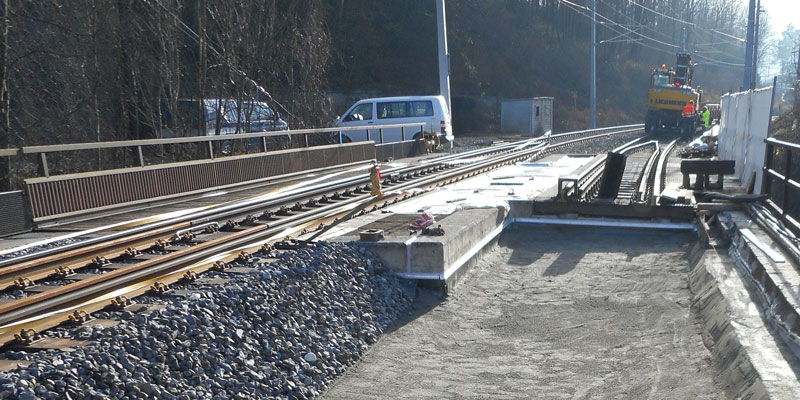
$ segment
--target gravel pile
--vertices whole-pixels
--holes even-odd
[[[80,242],[87,239],[81,238],[69,238],[38,246],[29,247],[18,251],[2,254],[0,254],[0,261],[10,259],[29,254],[60,247],[74,243]]]
[[[111,398],[198,399],[310,398],[318,395],[332,379],[346,370],[412,302],[412,282],[402,282],[381,267],[376,255],[345,244],[325,244],[292,252],[270,254],[279,260],[266,264],[254,261],[255,271],[243,274],[218,274],[232,279],[222,286],[187,285],[192,292],[187,298],[161,297],[167,308],[149,313],[117,312],[122,322],[115,327],[87,326],[72,332],[75,338],[93,338],[93,344],[70,352],[50,351],[32,354],[9,351],[1,357],[34,360],[30,366],[0,375],[0,398],[49,399]],[[63,329],[52,334],[63,337]]]

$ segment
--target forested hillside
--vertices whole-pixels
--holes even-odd
[[[163,112],[175,109],[178,99],[228,98],[265,100],[287,120],[292,128],[323,126],[344,109],[331,105],[330,94],[422,94],[437,93],[436,16],[434,0],[381,1],[361,0],[284,0],[262,1],[226,0],[82,0],[18,1],[0,0],[4,38],[1,58],[0,147],[157,137]],[[556,130],[587,127],[590,22],[584,0],[565,1],[545,0],[448,0],[447,12],[456,134],[470,130],[490,130],[497,124],[496,99],[553,95],[556,99]],[[598,0],[598,54],[599,125],[641,121],[650,69],[662,63],[673,64],[684,33],[697,63],[695,80],[710,96],[739,87],[743,44],[735,38],[744,36],[744,14],[739,0]]]
[[[545,96],[556,97],[556,130],[588,126],[589,52],[591,21],[584,1],[449,0],[447,4],[448,43],[451,56],[451,83],[457,132],[467,129],[487,130],[497,123],[496,108],[487,107],[494,99]],[[673,66],[684,34],[697,66],[695,84],[703,87],[709,100],[717,101],[719,93],[739,89],[744,50],[743,43],[735,38],[744,36],[746,15],[740,1],[732,0],[695,1],[688,10],[686,0],[598,0],[598,24],[597,41],[599,125],[642,121],[645,109],[646,90],[651,69],[664,63]],[[331,90],[349,92],[372,89],[384,94],[434,93],[438,90],[436,48],[436,15],[434,2],[423,0],[375,3],[367,0],[340,0],[329,22],[335,57],[329,80]]]

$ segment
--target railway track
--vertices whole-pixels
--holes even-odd
[[[225,270],[247,261],[253,252],[292,248],[302,244],[289,239],[295,236],[322,229],[339,220],[383,208],[434,187],[451,183],[518,161],[536,159],[579,143],[643,131],[641,125],[576,132],[506,144],[490,148],[440,157],[419,165],[383,170],[384,198],[377,199],[370,196],[369,176],[359,176],[203,210],[197,213],[147,224],[55,249],[31,254],[0,262],[0,292],[8,300],[0,305],[0,344],[24,345],[36,341],[40,332],[63,323],[84,324],[93,312],[109,307],[118,309],[128,306],[134,297],[147,293],[163,293],[169,290],[169,285],[180,280],[193,280],[209,269]]]

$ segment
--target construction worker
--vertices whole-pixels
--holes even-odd
[[[686,118],[689,117],[693,117],[696,111],[695,110],[694,101],[690,100],[688,104],[685,107],[682,112],[682,117]]]
[[[687,140],[693,136],[695,132],[694,133],[696,122],[696,112],[694,103],[691,99],[682,111],[681,130],[682,136],[687,139]]]
[[[702,114],[702,119],[704,126],[704,130],[708,130],[710,126],[710,112],[707,106],[704,106]]]

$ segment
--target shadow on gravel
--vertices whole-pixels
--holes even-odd
[[[444,293],[440,290],[435,290],[418,286],[416,295],[414,300],[410,307],[401,314],[387,329],[383,335],[389,334],[430,311],[440,304],[445,298]]]

